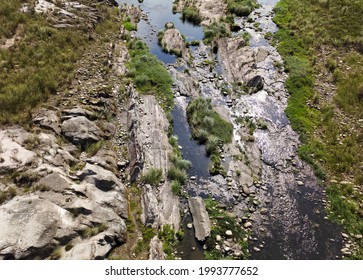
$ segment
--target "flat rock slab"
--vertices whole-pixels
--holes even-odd
[[[199,241],[203,241],[210,235],[211,229],[211,224],[203,199],[200,197],[194,197],[188,199],[189,207],[192,215],[193,221],[193,225],[195,229],[195,236]]]

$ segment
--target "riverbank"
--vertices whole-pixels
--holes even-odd
[[[274,38],[279,42],[278,49],[284,59],[286,69],[289,75],[286,85],[291,96],[286,111],[294,129],[300,133],[302,144],[299,148],[299,155],[314,167],[315,173],[320,179],[322,185],[327,187],[327,193],[328,199],[327,206],[329,218],[343,226],[348,234],[344,234],[347,244],[341,251],[347,258],[362,259],[363,207],[362,167],[363,157],[363,136],[362,123],[363,101],[361,94],[363,88],[362,63],[363,59],[362,50],[361,17],[363,10],[363,4],[353,1],[349,1],[345,4],[327,1],[314,3],[307,1],[281,0],[276,7],[274,20],[280,28]]]

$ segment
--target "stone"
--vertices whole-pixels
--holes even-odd
[[[298,186],[304,186],[304,183],[302,181],[298,181],[296,182]]]
[[[220,235],[216,235],[216,241],[219,242],[223,239],[222,238]]]
[[[225,233],[228,239],[229,238],[233,236],[233,234],[231,230],[227,230]]]
[[[159,196],[160,225],[166,225],[166,224],[171,226],[175,232],[179,231],[180,227],[180,204],[179,197],[174,194],[168,182],[166,182],[161,186]]]
[[[342,237],[347,239],[348,237],[349,239],[349,235],[345,233],[340,234],[342,235]]]
[[[188,223],[187,226],[188,229],[192,229],[193,228],[193,224],[192,223]]]
[[[362,239],[363,237],[363,235],[362,234],[358,234],[354,236],[356,239]]]
[[[255,93],[263,89],[264,85],[264,78],[259,75],[257,75],[251,79],[247,82],[247,86],[251,88],[250,91],[250,93]]]
[[[260,248],[256,247],[253,247],[253,250],[256,252],[260,252],[261,251]]]
[[[342,250],[341,248],[341,253],[344,255],[348,256],[352,254],[351,251],[347,248],[343,248]]]
[[[58,192],[64,192],[71,184],[71,182],[65,177],[58,173],[53,172],[53,173],[50,174],[43,178],[36,184],[37,186],[46,187],[46,189],[51,190]]]
[[[189,206],[193,219],[193,223],[195,230],[195,236],[199,241],[203,241],[210,235],[211,229],[211,224],[208,213],[205,207],[204,200],[200,197],[192,197],[194,198],[189,198],[188,201]]]
[[[158,237],[157,235],[151,239],[150,244],[149,256],[149,260],[165,260],[166,258],[166,256],[163,250],[163,246],[162,242]]]
[[[22,259],[36,257],[41,258],[46,256],[48,252],[58,245],[57,237],[59,239],[74,235],[73,227],[75,226],[71,213],[51,202],[41,199],[34,194],[15,198],[5,204],[0,206],[0,234],[0,258],[9,258]]]
[[[37,140],[33,134],[27,133],[24,129],[20,128],[8,128],[10,129],[0,131],[0,173],[8,173],[15,170],[20,171],[23,169],[28,169],[28,166],[35,162],[37,157],[36,152],[26,149],[24,143],[32,139]]]
[[[181,56],[186,60],[190,59],[190,55],[184,39],[181,34],[177,29],[173,28],[168,28],[170,29],[165,30],[162,38],[161,43],[162,48],[168,52],[172,52],[176,53]]]
[[[149,227],[156,229],[159,227],[160,223],[160,215],[158,202],[154,189],[149,185],[145,185],[142,189],[141,201],[141,205],[143,210],[141,216],[141,220],[143,224]]]
[[[261,214],[263,215],[267,214],[268,210],[267,208],[261,208],[260,211]]]
[[[242,226],[245,228],[251,228],[252,227],[252,223],[251,222],[247,222]]]
[[[99,166],[87,163],[83,169],[83,170],[78,173],[77,175],[81,181],[85,181],[86,182],[94,185],[99,189],[104,192],[106,192],[115,189],[117,185],[121,185],[120,181],[119,180],[115,175],[115,174]]]
[[[251,193],[249,188],[247,186],[243,186],[243,190],[242,188],[243,191],[247,196],[251,194],[249,193]]]
[[[71,142],[76,145],[80,145],[85,148],[86,146],[96,142],[100,141],[100,137],[102,133],[99,127],[93,122],[83,116],[78,116],[80,117],[75,117],[65,121],[62,123],[61,130],[62,135],[68,139]]]
[[[57,134],[60,134],[61,129],[60,128],[59,118],[56,113],[56,112],[42,108],[41,108],[34,114],[33,119],[33,123],[37,125],[42,128],[51,130]]]

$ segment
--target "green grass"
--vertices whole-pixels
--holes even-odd
[[[134,31],[137,30],[137,25],[129,21],[125,21],[124,23],[123,21],[123,26],[124,26],[126,30],[130,31]]]
[[[258,7],[257,1],[255,0],[226,0],[227,4],[227,8],[228,12],[237,16],[248,16],[252,11]]]
[[[48,24],[43,16],[30,13],[24,14],[19,11],[22,1],[17,0],[13,1],[0,1],[0,35],[2,40],[13,36],[17,28],[21,30],[20,34],[21,40],[11,50],[0,49],[0,123],[23,123],[29,119],[31,110],[48,99],[48,97],[63,89],[71,81],[76,63],[87,48],[91,47],[94,42],[90,42],[88,31],[80,29],[55,29]],[[107,7],[100,9],[103,19],[95,29],[102,34],[106,33],[104,27],[110,27],[109,22],[113,20],[112,8]],[[115,27],[107,31],[112,32]]]
[[[159,185],[163,177],[163,173],[161,169],[156,168],[152,168],[147,171],[147,172],[143,174],[141,179],[143,183],[153,185],[151,186],[155,186]]]
[[[201,143],[208,142],[208,137],[211,136],[217,137],[221,141],[224,143],[228,143],[232,142],[233,128],[232,124],[223,119],[217,112],[213,110],[212,104],[210,99],[197,98],[190,102],[187,108],[187,116],[189,124],[191,125],[193,137],[200,141]],[[205,132],[209,135],[206,138],[204,132]]]
[[[180,239],[182,239],[182,238],[184,234],[181,232],[176,233],[170,225],[165,225],[159,230],[158,235],[159,239],[162,241],[163,245],[163,250],[167,257],[165,258],[168,260],[172,260],[176,257],[174,257],[174,253],[175,249],[179,243]]]
[[[105,224],[101,224],[97,225],[94,225],[96,226],[86,228],[86,229],[81,232],[81,237],[85,239],[96,235],[108,229],[108,226]]]
[[[230,36],[230,31],[228,26],[225,22],[221,21],[218,22],[214,21],[209,26],[203,27],[204,35],[204,42],[207,44],[217,40],[217,39]]]
[[[201,16],[200,16],[198,8],[194,6],[186,6],[188,7],[184,7],[182,11],[182,18],[183,22],[185,20],[195,24],[200,24],[202,20]]]
[[[156,235],[156,230],[152,228],[144,226],[145,225],[140,225],[142,233],[142,238],[137,244],[135,251],[136,254],[139,254],[143,252],[148,252],[150,248],[150,242],[152,238]]]
[[[146,44],[139,40],[134,40],[129,42],[128,46],[131,57],[131,61],[128,63],[129,75],[133,80],[139,92],[145,94],[150,94],[155,95],[165,112],[169,113],[173,107],[173,94],[171,88],[173,81],[170,75],[163,65],[155,56],[150,53]]]
[[[330,218],[344,226],[348,233],[354,234],[363,233],[362,220],[363,210],[359,205],[363,199],[363,195],[352,188],[348,188],[342,184],[328,183],[332,178],[338,181],[349,180],[356,184],[363,184],[361,165],[363,161],[363,133],[357,121],[363,118],[363,43],[363,30],[361,26],[361,16],[363,12],[363,2],[351,0],[334,1],[290,0],[281,0],[274,9],[276,13],[274,20],[280,28],[275,37],[279,41],[278,50],[284,59],[286,70],[289,74],[286,86],[290,94],[289,102],[286,111],[293,128],[299,132],[301,136],[302,144],[299,148],[299,156],[313,166],[316,174],[320,179],[324,179],[328,191]],[[336,86],[337,90],[333,98],[327,100],[314,90],[314,84],[320,82],[318,77],[316,81],[313,77],[323,71],[330,73],[332,78],[330,83]],[[357,242],[358,248],[352,258],[363,259],[363,242]],[[346,115],[346,120],[342,121],[339,111]]]
[[[200,144],[206,144],[206,153],[211,156],[211,160],[209,170],[212,175],[221,174],[226,174],[221,163],[219,146],[232,141],[233,131],[233,125],[222,118],[217,112],[213,110],[211,100],[202,98],[197,98],[190,102],[187,108],[187,118],[192,130],[192,137]]]

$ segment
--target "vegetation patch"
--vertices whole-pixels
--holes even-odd
[[[99,224],[92,227],[89,227],[81,232],[81,235],[83,239],[89,238],[98,234],[108,229],[108,226],[105,224]]]
[[[227,4],[227,8],[228,12],[237,16],[247,16],[255,9],[259,6],[256,0],[226,0]]]
[[[197,98],[190,102],[187,108],[187,118],[192,130],[192,137],[197,140],[199,144],[206,144],[206,153],[211,156],[211,163],[210,170],[211,174],[224,174],[220,158],[220,149],[219,147],[225,143],[229,143],[232,141],[233,129],[233,125],[222,118],[217,112],[213,110],[211,100],[202,98]]]
[[[185,21],[185,20],[195,24],[199,24],[202,22],[202,18],[200,15],[199,10],[197,7],[193,6],[187,6],[183,8],[182,13],[182,20]]]
[[[170,225],[165,225],[159,230],[158,234],[158,238],[162,241],[163,245],[163,250],[166,255],[166,259],[168,260],[172,260],[175,258],[174,253],[174,251],[177,246],[185,234],[181,231],[176,233]]]
[[[221,21],[218,22],[214,21],[209,26],[203,27],[204,33],[204,42],[207,44],[217,40],[217,39],[230,36],[230,31],[228,26],[225,22]]]
[[[98,42],[89,40],[89,31],[75,28],[56,29],[48,24],[44,16],[38,16],[31,13],[22,13],[20,10],[21,4],[25,1],[16,0],[12,1],[0,1],[0,43],[2,44],[4,39],[13,37],[17,29],[21,29],[19,41],[10,49],[0,48],[0,123],[22,123],[29,120],[31,110],[57,92],[62,91],[72,79],[75,65],[86,49],[91,47]],[[95,31],[105,37],[116,28],[109,23],[115,20],[116,12],[109,7],[97,6],[103,16],[101,22],[96,26]]]
[[[363,118],[363,105],[362,96],[363,71],[361,15],[363,11],[363,2],[351,0],[337,1],[315,1],[281,0],[275,8],[275,15],[274,20],[280,28],[274,38],[279,41],[278,50],[285,60],[285,68],[289,75],[286,86],[290,94],[289,102],[286,112],[294,129],[300,133],[302,144],[299,148],[299,155],[314,167],[316,175],[328,183],[328,191],[330,218],[344,226],[350,235],[362,234],[361,216],[363,216],[362,195],[358,185],[363,185],[362,167],[363,157],[363,134],[358,120]],[[321,78],[314,79],[314,76],[330,78],[329,84],[336,87],[336,95],[332,98],[322,95],[314,90],[314,85],[319,84]],[[355,242],[359,245],[351,258],[363,258],[362,242]],[[348,180],[353,182],[352,187],[337,183]]]
[[[247,259],[249,258],[247,238],[248,238],[248,234],[236,220],[235,218],[220,208],[218,202],[210,198],[205,199],[205,204],[212,224],[211,233],[205,244],[207,248],[204,252],[206,259],[212,260],[231,259]],[[221,246],[223,243],[223,238],[229,230],[232,232],[232,238],[234,243],[239,245],[242,253],[238,256],[223,253],[221,250],[216,249],[216,246]],[[217,236],[222,237],[221,241],[217,241]]]
[[[151,168],[144,174],[143,174],[141,179],[143,183],[153,185],[151,186],[156,186],[160,184],[160,183],[163,178],[163,173],[161,169],[155,168]]]
[[[151,94],[155,96],[166,113],[169,113],[173,107],[173,94],[171,88],[173,81],[170,75],[163,65],[155,56],[150,53],[146,44],[140,40],[131,40],[128,44],[131,60],[128,64],[129,71],[128,75],[132,78],[140,93]]]

